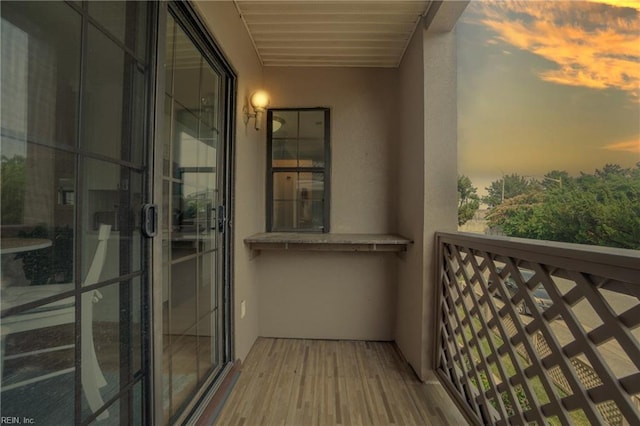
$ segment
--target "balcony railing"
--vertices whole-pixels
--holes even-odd
[[[469,418],[480,424],[640,424],[640,252],[636,251],[466,234],[442,234],[437,235],[438,253],[437,286],[438,290],[435,370]]]

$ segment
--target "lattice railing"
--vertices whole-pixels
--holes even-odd
[[[640,424],[640,256],[636,251],[477,235],[440,233],[436,236],[438,245],[436,363],[435,370],[469,417],[479,424]]]

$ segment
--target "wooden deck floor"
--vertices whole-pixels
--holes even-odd
[[[242,366],[238,380],[215,424],[219,426],[290,425],[294,426],[361,425],[463,425],[468,424],[435,377],[422,384],[402,359],[393,343],[354,341],[336,341],[260,338],[256,342]]]

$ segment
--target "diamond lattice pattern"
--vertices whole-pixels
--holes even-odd
[[[438,341],[437,371],[472,414],[481,424],[638,424],[640,401],[640,272],[637,268],[602,264],[581,259],[578,254],[569,259],[546,255],[543,247],[535,246],[513,251],[513,246],[497,249],[488,248],[484,238],[474,242],[469,236],[461,243],[442,235],[438,237],[440,251]]]

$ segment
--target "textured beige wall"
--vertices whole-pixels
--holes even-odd
[[[237,74],[237,80],[235,158],[235,191],[233,227],[234,231],[234,266],[235,354],[237,358],[244,359],[258,335],[258,310],[259,306],[258,289],[258,282],[255,263],[250,261],[251,253],[244,245],[243,239],[247,236],[264,230],[264,186],[266,148],[264,142],[265,137],[264,130],[256,132],[251,123],[247,127],[244,123],[242,110],[250,93],[264,86],[263,81],[262,68],[251,42],[232,2],[197,2],[199,13]],[[239,307],[242,300],[246,301],[246,316],[241,320]]]
[[[398,135],[396,99],[397,70],[356,68],[277,68],[265,67],[265,87],[272,96],[272,107],[308,107],[321,106],[331,108],[331,144],[332,152],[331,233],[382,233],[395,232],[394,226],[396,209],[394,204],[395,148]],[[266,336],[392,340],[395,320],[396,258],[393,254],[298,252],[265,252],[255,259],[260,279],[260,334]]]
[[[255,259],[260,273],[260,335],[272,337],[377,340],[393,340],[396,290],[395,279],[395,258],[394,254],[309,252],[265,252]]]
[[[457,188],[457,158],[456,61],[455,32],[426,31],[419,28],[414,35],[400,67],[400,104],[402,133],[398,161],[399,182],[398,201],[399,210],[398,229],[400,233],[415,240],[415,244],[398,266],[398,300],[396,330],[396,340],[400,349],[419,376],[425,377],[433,362],[433,344],[435,325],[435,252],[434,235],[436,231],[455,231],[457,224]]]
[[[418,373],[421,369],[423,348],[422,343],[423,329],[425,325],[422,321],[424,276],[424,187],[425,166],[424,161],[424,66],[423,37],[419,28],[406,51],[399,70],[400,116],[399,125],[400,131],[398,161],[396,168],[398,172],[398,190],[397,194],[398,218],[398,231],[403,235],[413,240],[414,244],[399,262],[398,275],[397,317],[395,334],[396,342],[408,361]]]
[[[455,31],[449,32],[425,31],[424,35],[425,81],[424,93],[425,99],[425,190],[424,194],[425,216],[424,242],[425,258],[425,287],[423,317],[424,326],[422,339],[425,349],[422,353],[422,375],[433,366],[433,342],[435,337],[436,267],[436,259],[435,232],[440,231],[456,232],[457,226],[457,70]]]

